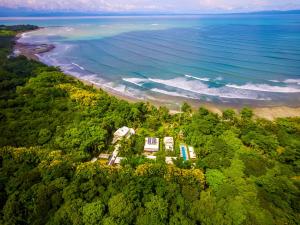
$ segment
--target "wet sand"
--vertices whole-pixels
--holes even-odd
[[[200,106],[204,107],[213,112],[221,115],[223,110],[230,108],[234,109],[237,113],[242,107],[242,104],[238,105],[239,104],[233,105],[212,103],[193,99],[186,99],[188,98],[170,96],[162,94],[154,94],[146,98],[140,99],[135,98],[124,93],[119,92],[107,87],[104,87],[100,85],[97,85],[89,81],[81,79],[71,74],[66,74],[68,75],[83,82],[83,83],[105,91],[109,94],[118,98],[124,100],[131,102],[148,102],[158,107],[163,106],[169,108],[171,114],[180,113],[180,106],[185,102],[191,105],[194,110],[197,110]],[[272,120],[283,117],[300,117],[300,107],[296,107],[286,106],[284,104],[281,106],[258,106],[252,105],[250,106],[254,112],[254,115],[257,117]],[[27,43],[21,43],[17,41],[21,36],[23,34],[17,34],[16,40],[14,48],[14,52],[19,55],[23,55],[29,59],[39,61],[39,57],[36,55],[48,52],[55,48],[55,46],[46,44],[35,45]]]

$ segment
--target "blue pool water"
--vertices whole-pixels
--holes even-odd
[[[181,146],[181,152],[184,160],[186,161],[188,158],[187,154],[187,150],[186,150],[185,146]]]
[[[59,66],[65,71],[81,78],[115,91],[141,99],[158,99],[168,96],[173,96],[172,100],[179,98],[234,104],[281,104],[300,105],[300,14],[261,15],[234,15],[135,17],[64,18],[60,19],[50,18],[26,19],[0,19],[0,24],[21,24],[27,23],[47,27],[44,29],[28,33],[21,38],[20,42],[39,43],[51,43],[57,47],[52,51],[39,56],[41,60],[50,65]]]

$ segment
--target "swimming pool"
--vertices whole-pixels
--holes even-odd
[[[188,156],[186,146],[184,145],[180,145],[181,155],[185,161],[188,160]]]

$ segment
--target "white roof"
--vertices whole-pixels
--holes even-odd
[[[188,147],[190,158],[195,159],[196,157],[196,155],[193,147],[192,146],[188,146]]]
[[[116,157],[115,161],[113,162],[116,164],[120,164],[120,162],[124,159],[126,158],[123,157]]]
[[[145,157],[152,160],[156,160],[156,158],[158,157],[150,155]]]
[[[128,133],[130,129],[128,127],[124,126],[124,127],[118,129],[114,134],[114,136],[117,136],[122,137],[126,135],[128,134],[126,133]]]
[[[164,137],[164,143],[173,143],[174,142],[173,137]]]
[[[159,149],[159,138],[155,138],[147,137],[149,138],[145,138],[145,142],[144,149],[146,151],[158,151]]]
[[[129,131],[131,135],[134,135],[135,134],[135,130],[132,128],[130,128]]]
[[[164,142],[166,150],[170,150],[173,151],[174,147],[174,141],[173,137],[164,137]]]
[[[97,158],[95,157],[90,161],[93,163],[97,161]]]
[[[106,154],[102,153],[98,156],[98,158],[103,159],[108,159],[110,156],[110,154]]]

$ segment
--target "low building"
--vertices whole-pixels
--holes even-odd
[[[173,151],[174,149],[174,141],[173,137],[164,137],[164,141],[163,139],[164,143],[165,149],[167,151]]]
[[[156,160],[157,157],[152,155],[148,155],[147,157],[146,155],[146,158],[152,160]]]
[[[110,154],[101,153],[98,157],[100,159],[109,159],[110,155]]]
[[[116,159],[117,159],[117,156],[119,152],[120,145],[118,143],[115,147],[115,149],[109,159],[108,165],[113,165],[114,164]]]
[[[93,163],[97,161],[97,158],[95,157],[90,161]]]
[[[121,128],[120,128],[114,133],[114,137],[112,143],[115,144],[115,143],[123,138],[128,138],[133,135],[135,134],[135,132],[133,128],[129,128],[125,126]]]
[[[148,137],[146,138],[145,139],[144,151],[151,152],[155,152],[159,151],[159,138]]]
[[[193,147],[192,146],[188,146],[189,153],[190,159],[196,159],[197,158]]]
[[[114,160],[114,164],[120,164],[122,160],[126,159],[123,157],[116,157],[115,162]]]
[[[173,161],[173,160],[177,160],[177,157],[166,157],[165,160],[166,163],[169,164],[174,164]]]

